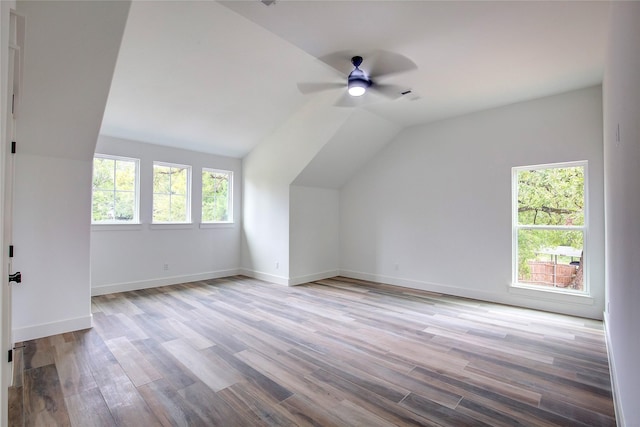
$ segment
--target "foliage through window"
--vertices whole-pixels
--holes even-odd
[[[575,162],[571,163],[513,168],[513,193],[514,283],[524,285],[570,292],[587,292],[584,274],[585,259],[586,211],[585,199],[586,187],[586,162]]]
[[[191,167],[182,165],[154,162],[153,167],[153,223],[187,223],[191,221],[190,202],[190,191]]]
[[[232,205],[233,172],[229,171],[216,170],[203,168],[202,175],[202,223],[229,222],[233,222]]]
[[[98,224],[103,223],[135,223],[139,222],[138,207],[138,180],[139,160],[114,156],[96,155],[93,162],[92,203],[92,223]]]

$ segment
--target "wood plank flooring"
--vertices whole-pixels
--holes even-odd
[[[26,342],[22,351],[16,351],[16,380],[10,394],[10,426],[412,426],[615,426],[607,356],[601,322],[487,303],[343,278],[327,279],[296,287],[283,287],[240,276],[96,297],[92,301],[95,328]]]

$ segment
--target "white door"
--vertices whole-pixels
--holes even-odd
[[[24,18],[12,12],[10,16],[10,30],[8,56],[8,83],[7,104],[3,110],[6,117],[5,135],[7,143],[3,149],[4,153],[3,178],[4,184],[3,211],[3,244],[4,264],[7,268],[2,281],[2,353],[0,357],[7,361],[14,344],[11,325],[12,313],[11,287],[20,282],[20,273],[12,271],[12,260],[14,249],[12,240],[13,208],[14,149],[13,141],[18,140],[15,132],[19,106],[21,86],[21,73],[24,33]],[[3,392],[6,391],[6,386],[10,384],[12,379],[11,364],[3,363],[2,382]]]

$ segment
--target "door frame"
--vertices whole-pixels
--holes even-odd
[[[17,113],[21,91],[21,81],[24,52],[22,48],[24,44],[24,17],[15,12],[15,2],[1,2],[0,20],[3,28],[1,40],[2,68],[0,82],[3,94],[0,104],[1,123],[0,128],[0,161],[3,169],[0,175],[0,209],[3,219],[0,232],[2,267],[0,271],[2,275],[0,295],[0,306],[1,310],[0,321],[1,343],[0,362],[0,422],[3,426],[8,420],[8,387],[12,385],[13,377],[13,363],[10,363],[9,356],[14,347],[12,326],[12,308],[11,287],[7,278],[12,272],[11,260],[9,247],[13,244],[12,239],[14,156],[11,142],[16,140],[15,129]]]

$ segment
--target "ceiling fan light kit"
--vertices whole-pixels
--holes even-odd
[[[367,80],[359,79],[351,79],[350,77],[348,84],[348,93],[352,96],[356,97],[361,96],[365,93],[370,84]]]

